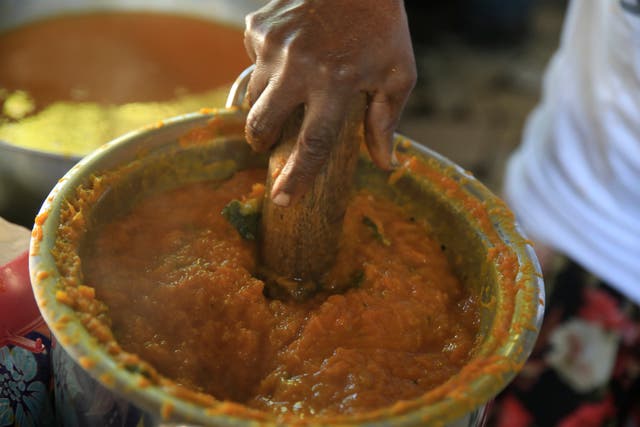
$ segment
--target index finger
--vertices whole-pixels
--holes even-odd
[[[316,94],[308,104],[296,144],[282,170],[273,185],[271,195],[274,203],[286,207],[290,202],[299,198],[312,186],[316,177],[328,160],[332,149],[336,142],[344,121],[348,102],[338,97],[333,97],[323,94]]]

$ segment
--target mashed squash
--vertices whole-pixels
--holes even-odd
[[[264,284],[257,276],[257,242],[243,239],[220,213],[227,203],[251,192],[253,184],[265,181],[264,170],[238,171],[229,181],[194,183],[144,198],[127,213],[103,227],[89,243],[82,263],[86,284],[95,290],[95,297],[107,305],[113,335],[125,351],[136,354],[162,375],[187,388],[276,414],[298,414],[302,416],[326,416],[363,413],[419,396],[448,380],[468,361],[477,340],[479,320],[477,297],[469,293],[453,272],[443,252],[447,250],[431,237],[429,225],[387,200],[364,190],[356,194],[347,210],[337,264],[322,279],[328,289],[349,270],[357,273],[351,287],[341,294],[321,293],[306,302],[273,300],[264,296]]]

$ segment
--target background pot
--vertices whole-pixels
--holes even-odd
[[[62,15],[94,12],[99,11],[149,11],[192,16],[236,27],[241,31],[244,27],[244,16],[251,11],[259,8],[265,1],[255,0],[210,0],[206,1],[194,0],[158,1],[132,0],[49,0],[44,2],[37,0],[0,0],[0,38],[3,32],[35,21]],[[74,155],[63,155],[22,147],[11,141],[0,141],[0,216],[28,227],[32,226],[34,217],[43,200],[60,177],[82,157]],[[230,84],[235,75],[229,77]]]

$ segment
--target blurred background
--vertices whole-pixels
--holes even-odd
[[[519,143],[525,120],[538,101],[545,67],[558,45],[563,20],[568,2],[563,0],[456,0],[448,3],[407,0],[406,5],[409,16],[418,70],[418,82],[406,108],[399,127],[399,131],[439,152],[467,169],[494,191],[499,192],[505,161],[509,154]]]

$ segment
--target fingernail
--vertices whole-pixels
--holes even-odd
[[[286,193],[282,192],[280,192],[274,196],[272,200],[274,204],[279,205],[277,206],[285,207],[289,206],[290,202],[290,195]]]

